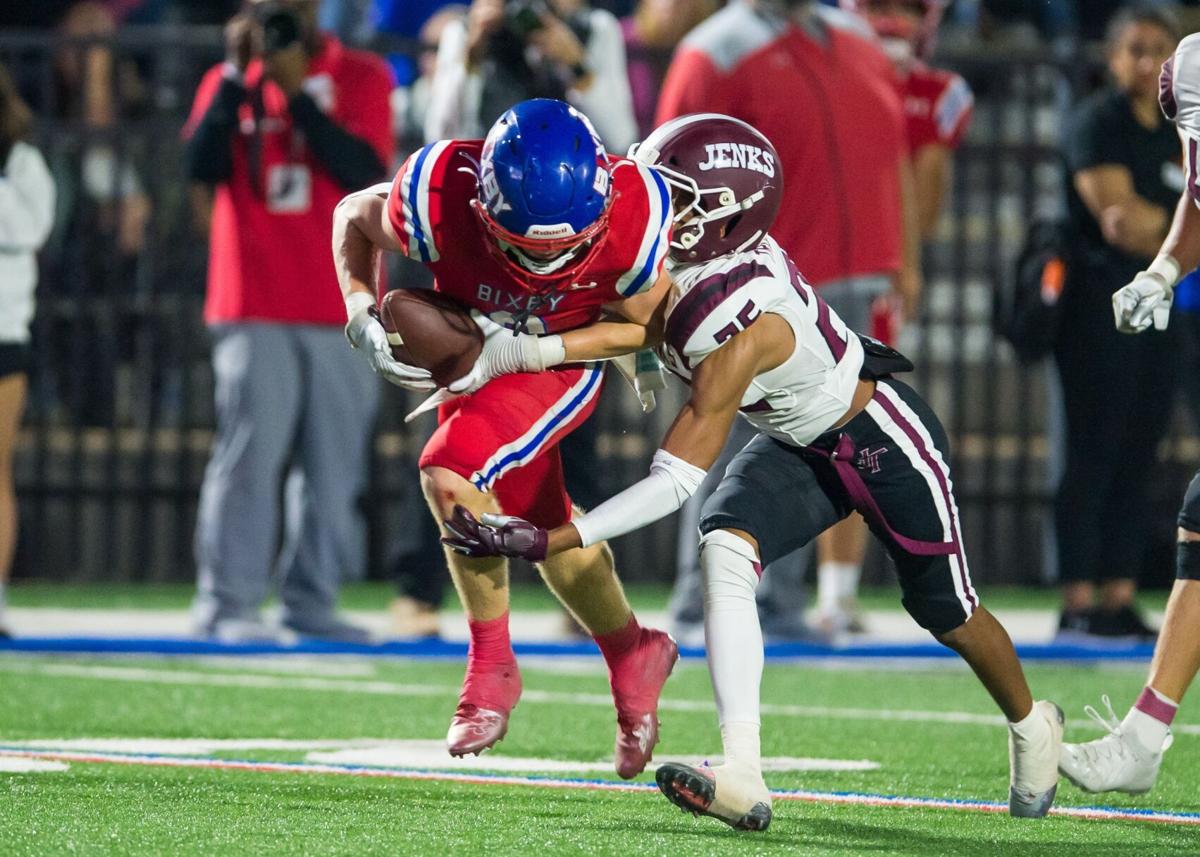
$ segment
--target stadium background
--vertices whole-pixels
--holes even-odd
[[[23,83],[35,86],[40,105],[36,142],[52,165],[105,135],[117,154],[114,173],[134,167],[153,210],[142,253],[117,263],[100,234],[82,229],[72,235],[71,256],[94,269],[85,283],[44,272],[39,289],[30,398],[16,456],[16,477],[23,517],[14,577],[74,581],[182,581],[192,579],[192,536],[197,494],[210,443],[213,417],[207,334],[200,320],[207,239],[196,229],[181,169],[179,130],[201,71],[223,55],[220,28],[126,25],[110,40],[118,63],[133,63],[145,86],[137,105],[118,105],[119,124],[101,133],[60,111],[53,64],[65,41],[53,32],[0,27],[0,57]],[[1031,220],[1061,210],[1062,171],[1058,146],[1064,112],[1103,77],[1099,47],[1084,41],[990,45],[945,39],[937,62],[965,75],[975,92],[978,112],[956,157],[953,184],[936,237],[926,248],[926,290],[919,320],[906,331],[901,345],[916,359],[915,385],[932,402],[951,434],[958,494],[975,579],[983,584],[1043,582],[1043,520],[1049,495],[1043,365],[1023,366],[994,329],[994,307],[1011,285],[1013,262]],[[391,549],[389,534],[422,509],[415,498],[414,457],[421,441],[401,420],[411,401],[389,389],[377,429],[369,492],[362,502],[370,523],[370,569],[377,575]],[[680,397],[678,384],[655,414],[643,419],[619,384],[610,384],[600,408],[600,491],[606,495],[639,478]],[[1154,552],[1146,558],[1143,583],[1163,582],[1171,567],[1173,510],[1200,455],[1189,418],[1182,412],[1160,458]],[[619,566],[628,580],[668,580],[674,569],[674,518],[617,542]],[[415,40],[379,35],[372,44],[402,71],[420,48]],[[883,580],[882,557],[875,551],[868,579]],[[88,365],[78,376],[66,369]]]

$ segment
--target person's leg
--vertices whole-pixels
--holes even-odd
[[[1166,331],[1149,331],[1144,336],[1126,337],[1130,360],[1125,370],[1131,379],[1115,417],[1121,420],[1120,436],[1116,446],[1122,453],[1115,465],[1109,504],[1102,517],[1105,522],[1103,549],[1104,561],[1098,571],[1101,596],[1097,619],[1098,628],[1107,635],[1154,640],[1155,632],[1145,624],[1134,605],[1138,576],[1145,559],[1151,528],[1152,499],[1159,444],[1168,431],[1176,392],[1176,354],[1180,332],[1170,329]]]
[[[299,359],[282,325],[247,323],[214,329],[213,360],[217,430],[200,495],[196,531],[197,593],[193,609],[195,623],[200,633],[236,636],[262,634],[258,612],[269,591],[271,571],[275,563],[279,533],[279,490],[291,448],[300,406]]]
[[[1061,479],[1055,489],[1054,524],[1059,579],[1063,596],[1059,633],[1090,633],[1093,629],[1096,585],[1103,575],[1115,576],[1105,554],[1106,530],[1115,524],[1106,515],[1115,494],[1124,490],[1116,481],[1122,459],[1130,453],[1122,444],[1127,417],[1123,403],[1137,396],[1132,338],[1115,332],[1107,299],[1099,303],[1087,282],[1077,292],[1068,291],[1064,313],[1073,323],[1065,325],[1055,351],[1055,363],[1061,395],[1062,417],[1057,445],[1062,457]]]
[[[360,509],[369,464],[370,444],[380,391],[379,380],[347,346],[341,329],[296,325],[288,331],[301,358],[300,379],[302,401],[295,441],[295,461],[300,479],[289,479],[285,500],[284,540],[279,562],[284,625],[301,634],[350,642],[367,642],[367,632],[333,616],[341,581],[359,577],[365,563],[366,532]]]
[[[880,381],[861,418],[846,427],[858,449],[880,449],[874,467],[857,470],[878,510],[870,523],[896,564],[906,609],[920,625],[966,660],[1010,724],[1010,815],[1042,818],[1048,811],[1056,792],[1058,752],[1061,743],[1062,715],[1055,704],[1034,701],[1012,643],[1002,626],[981,606],[971,582],[949,468],[949,447],[945,432],[933,411],[910,387],[894,380]]]
[[[23,371],[0,376],[0,638],[12,633],[6,618],[7,588],[18,535],[17,505],[13,477],[13,453],[27,389],[27,376]]]
[[[1106,695],[1102,699],[1109,711],[1104,716],[1089,706],[1084,709],[1109,732],[1103,737],[1086,743],[1064,745],[1060,770],[1076,785],[1089,792],[1116,791],[1138,794],[1149,791],[1155,784],[1165,751],[1172,745],[1171,726],[1181,701],[1200,668],[1200,473],[1196,474],[1189,486],[1179,517],[1176,576],[1145,687],[1122,721],[1118,722]]]
[[[698,546],[698,531],[701,509],[720,483],[731,460],[757,433],[745,420],[735,419],[722,451],[696,492],[685,504],[680,513],[675,581],[668,606],[672,632],[687,645],[697,642],[703,623],[703,588]]]
[[[860,515],[854,513],[817,538],[817,625],[827,635],[845,631],[862,632],[864,628],[857,600],[857,595],[867,543],[868,527]],[[887,277],[870,276],[853,278],[822,286],[818,294],[851,330],[869,334],[873,331],[872,314],[876,300],[890,292],[891,284]]]
[[[700,768],[677,764],[663,765],[655,777],[661,790],[673,802],[691,812],[713,816],[738,829],[763,830],[771,823],[771,799],[761,774],[759,693],[763,663],[763,640],[754,593],[763,569],[759,557],[771,562],[803,545],[847,513],[848,509],[827,484],[823,485],[799,450],[759,435],[733,459],[722,482],[702,511],[700,551],[704,585],[705,634],[707,657],[723,742],[724,758],[722,765]]]
[[[526,483],[522,471],[554,447],[560,438],[591,415],[602,381],[602,367],[594,366],[534,374],[507,375],[493,380],[473,394],[453,400],[439,410],[440,424],[427,443],[420,459],[423,491],[438,527],[452,516],[455,505],[463,505],[477,515],[489,512],[522,515],[521,500],[533,508],[536,491],[521,492]],[[471,638],[462,694],[446,740],[453,755],[482,751],[504,736],[510,712],[519,697],[521,686],[508,630],[508,565],[502,558],[470,559],[446,550],[447,564],[467,615]],[[560,485],[556,495],[562,522],[569,518],[571,508]]]
[[[661,690],[677,658],[677,645],[665,632],[641,627],[629,605],[615,571],[612,553],[605,542],[586,548],[568,551],[537,565],[543,580],[583,630],[593,638],[607,663],[618,723],[614,755],[616,771],[626,779],[643,771],[658,740],[657,704]],[[556,445],[496,483],[495,491],[502,509],[550,529],[567,522],[575,512],[565,487],[560,451]]]

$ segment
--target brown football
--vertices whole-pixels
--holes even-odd
[[[387,293],[380,306],[382,324],[387,332],[393,355],[399,361],[429,370],[438,384],[444,386],[468,374],[475,363],[482,349],[482,333],[465,306],[446,296],[430,290],[395,289]]]

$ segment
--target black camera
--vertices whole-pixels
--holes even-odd
[[[290,8],[284,5],[275,3],[264,3],[255,7],[255,17],[262,29],[263,37],[263,50],[268,53],[285,49],[300,41],[302,37],[302,25],[299,16]]]
[[[517,36],[523,40],[544,26],[543,21],[544,16],[552,13],[544,0],[510,0],[506,3],[505,12],[506,27]]]

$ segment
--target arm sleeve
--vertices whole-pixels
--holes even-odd
[[[1069,173],[1074,173],[1102,165],[1127,165],[1129,161],[1124,142],[1124,135],[1119,127],[1115,127],[1103,105],[1092,102],[1082,109],[1073,118],[1065,146],[1065,154]]]
[[[736,112],[726,110],[721,95],[723,91],[723,79],[710,59],[703,52],[693,48],[682,47],[675,55],[669,67],[661,90],[655,118],[656,126],[684,114],[699,112]]]
[[[591,15],[592,31],[586,47],[586,62],[593,78],[591,85],[586,91],[570,90],[567,97],[573,105],[590,118],[608,150],[625,153],[636,140],[637,130],[629,81],[624,40],[617,19],[608,11],[596,10]]]
[[[18,145],[11,154],[6,168],[0,176],[0,252],[29,252],[38,250],[45,242],[53,225],[56,189],[53,179],[41,154],[30,145]]]
[[[678,510],[699,487],[705,476],[705,471],[661,449],[655,454],[647,477],[601,504],[587,514],[573,519],[572,523],[580,534],[582,546],[587,547],[637,530]]]
[[[386,165],[371,140],[340,126],[322,111],[310,96],[302,91],[290,100],[289,109],[298,127],[304,132],[306,143],[321,166],[346,190],[356,189],[378,182],[386,173]],[[382,115],[385,123],[390,125],[390,110],[386,95],[381,104],[363,105],[361,110],[351,111],[361,116],[372,114]]]
[[[232,172],[232,144],[238,121],[238,109],[245,96],[245,89],[241,83],[224,77],[219,67],[210,71],[203,80],[197,92],[191,115],[184,129],[185,144],[184,157],[185,172],[189,179],[211,185],[215,185],[228,179]]]

